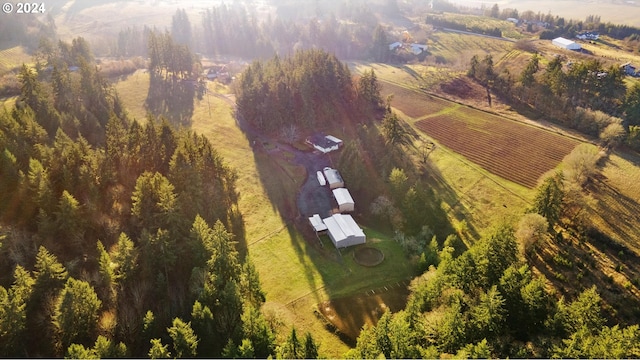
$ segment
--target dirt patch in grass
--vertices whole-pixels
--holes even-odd
[[[529,188],[535,187],[539,178],[544,174],[558,165],[562,160],[579,142],[573,139],[535,127],[523,124],[469,108],[462,107],[454,111],[426,118],[415,123],[417,127],[443,145],[460,154],[494,174]]]
[[[442,92],[464,101],[466,102],[480,100],[483,104],[486,103],[487,95],[486,90],[480,85],[474,82],[466,76],[460,76],[447,82],[441,83],[439,87]]]
[[[364,324],[375,325],[381,316],[387,311],[395,312],[404,309],[409,293],[406,282],[401,282],[392,285],[372,290],[362,294],[330,300],[318,304],[318,308],[324,319],[328,322],[327,326],[333,331],[341,335],[343,341],[351,341],[353,346]]]
[[[413,89],[410,89],[386,82],[382,82],[382,89],[381,93],[383,98],[385,98],[389,95],[393,95],[392,104],[393,107],[401,111],[406,115],[413,118],[418,118],[425,115],[425,114],[439,112],[451,106],[452,104],[446,101],[425,94]]]

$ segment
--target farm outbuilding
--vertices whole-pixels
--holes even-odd
[[[558,47],[569,50],[579,50],[581,49],[581,45],[575,42],[568,39],[561,37],[559,37],[552,40],[552,44]]]
[[[350,246],[366,243],[366,237],[362,229],[357,224],[353,218],[349,215],[341,214],[335,214],[323,220],[324,223],[327,227],[329,237],[337,248],[344,248]]]
[[[319,233],[327,230],[327,226],[325,225],[323,221],[318,214],[314,214],[313,216],[308,218],[311,225],[314,229],[315,231]]]
[[[320,134],[316,134],[311,136],[306,139],[306,143],[322,153],[326,153],[338,150],[343,144],[342,140],[330,135],[324,136]]]
[[[325,167],[323,171],[329,185],[330,189],[334,189],[344,187],[344,182],[338,171],[329,167]]]
[[[354,201],[349,192],[346,188],[337,188],[332,191],[338,205],[340,212],[353,212],[355,204]]]

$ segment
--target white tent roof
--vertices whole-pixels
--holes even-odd
[[[327,226],[324,224],[322,220],[318,214],[315,214],[311,217],[309,217],[309,221],[317,233],[318,232],[326,230],[327,230]]]
[[[328,230],[332,236],[336,244],[336,246],[340,247],[340,242],[346,240],[350,237],[365,237],[364,232],[360,228],[355,221],[350,215],[346,214],[335,214],[330,217],[323,220]]]
[[[349,204],[354,204],[354,201],[349,192],[346,188],[337,188],[333,190],[333,192],[334,196],[338,204],[338,205]]]

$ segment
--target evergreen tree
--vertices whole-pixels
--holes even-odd
[[[546,218],[549,223],[549,231],[553,231],[553,226],[557,223],[560,218],[562,207],[562,203],[564,195],[562,176],[560,172],[554,176],[546,178],[538,190],[533,202],[532,211]]]
[[[386,32],[382,26],[378,25],[374,30],[372,42],[371,55],[376,62],[384,62],[388,61],[390,53],[389,46],[390,43],[387,36]]]
[[[172,323],[171,327],[167,328],[167,331],[173,342],[173,346],[176,356],[179,358],[192,357],[190,358],[196,357],[198,344],[199,340],[191,327],[191,323],[185,323],[179,318],[175,318]]]
[[[292,329],[284,343],[279,347],[277,357],[279,359],[303,359],[305,354],[305,349],[303,345],[297,335],[295,328]]]
[[[91,285],[84,281],[69,278],[66,283],[59,297],[56,307],[53,321],[60,334],[60,339],[62,347],[66,349],[72,343],[86,344],[94,338],[96,334],[98,325],[98,312],[102,304]]]
[[[154,231],[162,227],[166,227],[171,224],[175,219],[177,210],[176,205],[176,196],[174,192],[174,186],[170,183],[168,179],[158,172],[155,173],[145,172],[137,179],[134,191],[132,195],[132,214],[139,222],[142,227]]]
[[[168,349],[168,345],[166,345],[162,344],[161,339],[151,339],[151,347],[148,353],[148,357],[152,359],[156,359],[171,358],[171,354],[169,350]]]

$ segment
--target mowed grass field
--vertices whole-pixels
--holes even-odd
[[[241,131],[233,116],[232,97],[225,94],[229,91],[209,82],[211,95],[195,103],[192,124],[193,130],[208,137],[219,152],[238,173],[237,188],[240,194],[239,207],[245,223],[248,254],[259,271],[263,289],[266,293],[265,312],[278,318],[282,323],[280,336],[284,336],[294,324],[300,333],[311,331],[320,344],[320,353],[328,357],[342,357],[349,347],[334,333],[325,329],[325,323],[313,313],[319,304],[333,299],[360,295],[374,289],[411,278],[414,267],[405,257],[399,244],[373,229],[364,228],[370,246],[374,246],[384,251],[386,261],[375,268],[366,268],[356,264],[349,249],[338,252],[326,236],[321,237],[324,247],[320,246],[316,238],[306,238],[297,230],[294,219],[291,215],[295,210],[296,191],[306,178],[304,169],[291,163],[272,146],[252,148],[253,138]],[[131,114],[145,110],[139,102],[145,100],[148,87],[148,75],[140,74],[138,78],[131,76],[116,85],[119,93]],[[351,311],[355,313],[364,312],[360,317],[369,318],[368,312],[377,305],[369,303],[365,305],[354,305]],[[137,99],[122,94],[137,94]],[[372,301],[383,301],[371,297]]]
[[[149,73],[145,70],[139,70],[132,74],[124,77],[121,80],[114,83],[114,87],[118,93],[120,99],[124,104],[130,116],[140,122],[144,122],[146,117],[147,111],[145,106],[145,102],[147,97],[147,91],[149,87]]]

